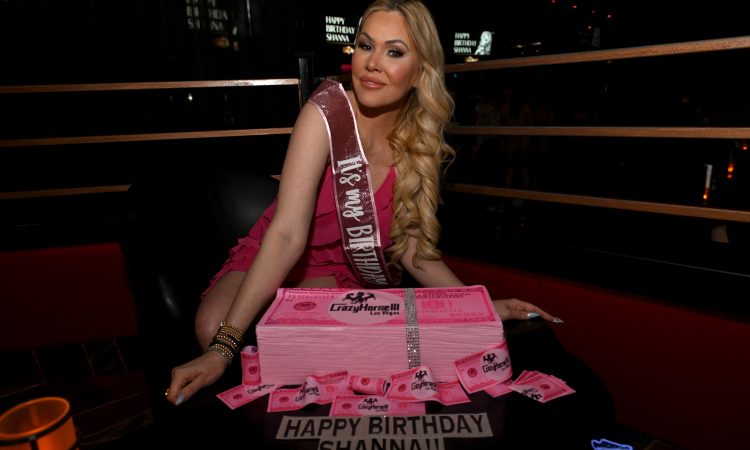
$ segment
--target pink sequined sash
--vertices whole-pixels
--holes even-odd
[[[399,277],[389,269],[382,247],[368,163],[360,142],[353,110],[346,94],[340,83],[325,79],[308,100],[317,107],[325,119],[329,137],[329,145],[331,156],[331,166],[334,177],[334,189],[337,213],[342,239],[343,249],[357,277],[365,287],[380,288],[397,285]]]

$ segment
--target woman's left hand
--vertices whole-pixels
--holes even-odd
[[[546,320],[556,323],[563,323],[563,320],[553,316],[540,308],[530,303],[514,298],[515,299],[497,300],[493,300],[494,307],[503,321],[511,319],[528,319],[540,316]]]

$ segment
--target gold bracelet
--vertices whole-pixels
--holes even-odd
[[[234,335],[228,332],[224,329],[219,329],[219,331],[215,334],[214,339],[220,337],[227,341],[231,341],[236,346],[241,349],[242,345],[242,338]]]
[[[213,351],[221,355],[231,363],[237,355],[230,350],[226,345],[220,343],[212,342],[212,344],[208,346],[208,351]]]
[[[238,342],[242,342],[242,336],[236,333],[228,328],[219,328],[216,332],[216,334],[223,334],[224,336],[228,336]]]
[[[241,339],[245,332],[245,330],[240,329],[232,325],[225,321],[220,322],[220,330],[225,328],[229,330],[234,332],[241,341]]]
[[[239,353],[240,349],[239,345],[234,341],[228,338],[221,334],[217,334],[214,338],[212,342],[218,343],[224,345],[228,347],[235,353]]]
[[[238,342],[242,342],[242,336],[241,334],[237,334],[237,332],[226,327],[219,327],[219,328],[216,332],[216,334],[222,334],[225,336],[230,336],[230,337]]]

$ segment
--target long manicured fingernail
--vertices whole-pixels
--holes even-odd
[[[175,405],[178,406],[182,403],[183,403],[185,399],[183,394],[179,394],[176,400]]]
[[[565,322],[561,319],[556,317],[552,319],[553,323],[563,323]]]
[[[526,314],[527,318],[527,319],[531,319],[539,317],[539,314],[535,312],[529,312]]]

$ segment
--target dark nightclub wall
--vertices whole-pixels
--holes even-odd
[[[297,76],[295,55],[312,53],[319,61],[317,76],[335,74],[349,58],[341,50],[345,44],[347,27],[356,27],[359,16],[369,0],[312,2],[299,0],[174,0],[155,2],[144,0],[101,2],[82,0],[55,2],[43,0],[6,0],[0,3],[0,46],[4,59],[0,84],[11,84],[216,79]],[[454,48],[469,45],[473,54],[481,32],[487,30],[493,34],[492,58],[518,55],[654,44],[742,35],[746,29],[738,7],[725,0],[711,3],[710,8],[671,0],[666,2],[593,0],[549,0],[452,3],[426,0],[436,19],[449,62],[461,62],[465,54],[454,52]],[[343,20],[326,22],[326,17]]]

